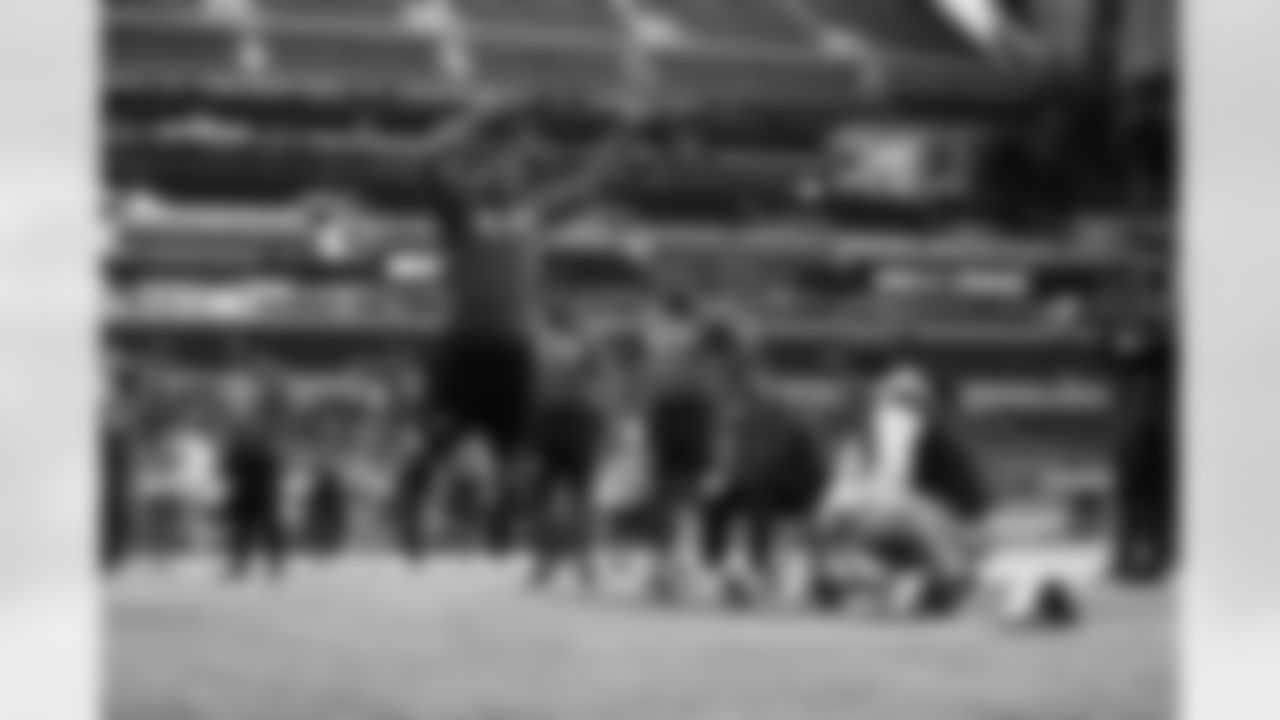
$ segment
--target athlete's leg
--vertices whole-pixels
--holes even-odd
[[[536,460],[533,455],[531,438],[536,392],[536,368],[532,345],[519,338],[510,338],[491,344],[485,364],[490,370],[483,392],[479,394],[476,420],[494,452],[496,471],[489,538],[494,550],[505,551],[513,548],[519,535],[523,518],[528,514],[524,507],[529,503],[529,492]]]

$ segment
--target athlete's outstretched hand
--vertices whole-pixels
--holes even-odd
[[[465,241],[478,231],[479,214],[503,216],[512,230],[523,229],[527,231],[552,222],[592,199],[617,176],[636,149],[638,136],[650,118],[645,102],[626,103],[613,109],[609,116],[614,127],[588,150],[585,158],[572,164],[560,179],[548,179],[545,173],[533,171],[551,157],[561,151],[548,142],[537,126],[537,98],[509,96],[485,100],[447,123],[428,142],[426,171],[432,178],[428,201],[444,235],[453,241]],[[475,156],[488,154],[490,163]]]

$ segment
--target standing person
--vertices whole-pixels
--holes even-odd
[[[1119,478],[1118,497],[1119,513],[1114,552],[1115,571],[1122,579],[1140,581],[1161,579],[1177,560],[1179,504],[1179,471],[1176,448],[1178,419],[1177,386],[1171,347],[1167,341],[1157,340],[1131,350],[1122,368],[1121,382],[1126,386],[1125,394],[1134,410],[1134,417],[1122,441],[1117,465]]]
[[[103,559],[108,570],[117,570],[127,561],[133,539],[133,479],[134,467],[132,442],[119,410],[114,408],[109,411],[101,437],[99,471],[103,489],[101,500],[103,512],[101,523]]]
[[[244,576],[257,563],[261,562],[267,570],[279,576],[285,569],[287,541],[284,525],[284,466],[266,418],[257,417],[240,423],[227,440],[224,450],[223,476],[227,484],[224,494],[225,549],[229,572],[235,577]]]
[[[562,313],[553,318],[543,358],[543,380],[535,431],[535,458],[530,499],[536,527],[536,552],[533,580],[537,585],[550,581],[558,569],[566,565],[573,567],[586,585],[594,584],[592,549],[595,527],[592,504],[594,486],[605,440],[606,422],[602,384],[604,380],[603,356],[588,341],[581,327]]]
[[[787,530],[798,528],[811,516],[821,500],[827,480],[827,464],[821,440],[814,425],[780,395],[749,348],[740,347],[727,368],[730,411],[725,419],[726,442],[722,449],[724,483],[709,498],[705,508],[703,549],[708,566],[721,570],[729,600],[736,603],[750,602],[776,585],[780,544]],[[742,558],[745,552],[746,566],[726,567],[732,561]]]
[[[179,432],[172,413],[166,413],[147,433],[142,460],[139,464],[138,502],[145,541],[153,557],[165,565],[171,564],[184,548],[186,536],[184,520],[187,501],[183,494],[176,442]]]
[[[433,509],[432,503],[440,499],[434,491],[437,486],[435,482],[438,468],[431,464],[435,459],[427,443],[439,434],[429,429],[412,442],[398,469],[394,487],[389,499],[387,518],[396,544],[405,558],[411,561],[420,561],[425,558],[428,550],[426,519],[425,515]]]
[[[439,241],[444,249],[449,299],[448,314],[428,371],[433,414],[443,417],[443,422],[428,422],[430,456],[422,463],[427,474],[462,441],[477,436],[485,441],[498,460],[501,492],[490,517],[489,540],[495,550],[510,548],[516,531],[515,495],[528,449],[529,429],[537,393],[536,323],[540,304],[540,248],[557,219],[597,191],[630,140],[630,122],[568,179],[532,193],[532,178],[526,177],[525,158],[508,146],[496,181],[483,190],[455,176],[435,175],[424,198],[437,221]],[[445,132],[437,142],[458,144],[510,125],[519,108],[482,109],[472,122],[459,125],[455,136]]]
[[[651,534],[647,528],[646,495],[652,474],[647,467],[652,455],[649,449],[643,408],[623,399],[607,409],[605,420],[607,424],[599,472],[592,503],[600,534],[597,540],[603,542],[620,542],[629,547],[643,547]]]
[[[703,322],[690,298],[682,293],[666,297],[663,312],[649,334],[648,345],[646,434],[651,455],[648,467],[651,472],[650,497],[655,534],[654,541],[655,567],[650,590],[657,599],[666,600],[681,592],[696,559],[702,498],[712,481],[721,433],[719,374],[716,365],[716,333]]]
[[[592,491],[592,511],[598,530],[597,543],[621,543],[631,548],[645,548],[651,534],[646,527],[646,497],[651,476],[648,466],[652,454],[649,450],[642,371],[644,367],[644,345],[635,333],[623,332],[608,339],[604,353],[605,359],[600,365],[603,372],[601,418],[603,426],[597,478]]]
[[[205,417],[194,417],[176,430],[169,439],[169,470],[173,486],[175,523],[179,529],[184,545],[191,546],[208,536],[208,510],[216,504],[219,468],[217,439],[210,420]]]
[[[308,545],[313,552],[324,558],[330,558],[340,552],[346,542],[349,520],[349,491],[342,474],[330,463],[324,463],[318,470],[306,499],[306,507],[304,513]]]

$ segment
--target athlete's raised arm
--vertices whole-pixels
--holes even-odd
[[[426,179],[423,201],[427,211],[437,222],[441,241],[450,244],[467,242],[475,233],[477,207],[465,177],[447,169],[449,156],[474,148],[478,142],[490,138],[501,125],[511,121],[521,104],[515,100],[507,98],[493,100],[473,106],[446,122],[429,137],[418,151]]]
[[[638,119],[627,117],[592,151],[586,160],[567,177],[519,201],[513,210],[538,223],[551,222],[584,203],[592,200],[617,172],[631,152],[635,149],[638,134],[642,126]]]

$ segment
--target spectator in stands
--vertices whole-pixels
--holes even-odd
[[[1166,339],[1154,339],[1123,350],[1120,381],[1133,412],[1133,419],[1122,441],[1119,456],[1118,519],[1114,554],[1115,572],[1123,579],[1142,581],[1159,579],[1172,569],[1177,560],[1180,478],[1176,447],[1178,415],[1177,382],[1172,348]]]
[[[868,549],[888,579],[894,607],[911,612],[940,612],[950,610],[964,597],[975,576],[983,550],[982,525],[988,500],[982,479],[967,448],[954,431],[943,405],[923,375],[906,366],[887,373],[871,400],[862,458],[858,452],[845,453],[838,463],[836,481],[823,509],[817,550],[819,557],[814,589],[818,600],[826,602],[837,598],[841,582],[827,574],[828,561],[846,551]]]

